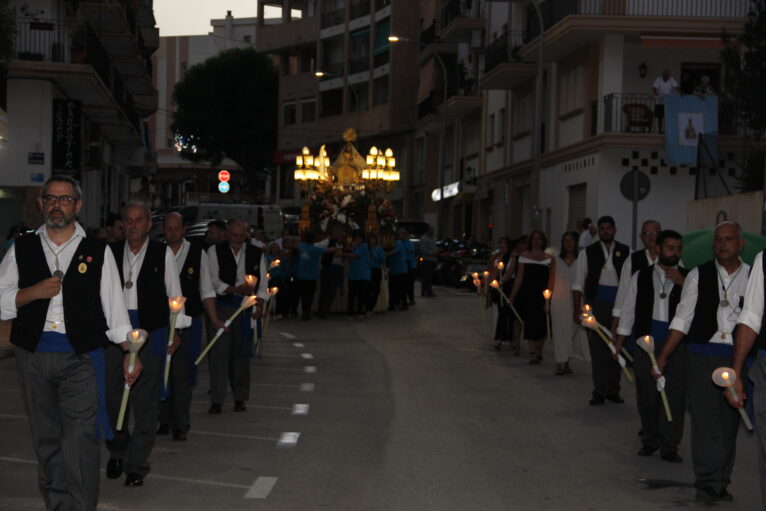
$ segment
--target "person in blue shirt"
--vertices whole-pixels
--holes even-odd
[[[400,310],[408,310],[406,293],[407,277],[409,272],[406,259],[406,248],[404,242],[407,238],[407,231],[400,228],[397,233],[398,239],[393,250],[386,253],[389,272],[389,311]]]
[[[372,260],[370,252],[367,245],[364,241],[364,236],[362,232],[356,232],[353,234],[351,251],[347,256],[349,259],[349,265],[348,288],[349,292],[348,301],[348,318],[351,319],[356,312],[357,319],[362,319],[367,311],[367,305],[369,294],[369,287],[371,276],[371,268]]]
[[[415,305],[414,292],[414,286],[416,278],[417,268],[417,257],[415,247],[409,238],[409,234],[405,231],[406,235],[402,242],[405,249],[406,259],[408,270],[407,276],[405,282],[406,295],[409,305]]]
[[[378,236],[371,232],[367,237],[367,245],[371,259],[371,276],[368,295],[367,310],[368,317],[373,315],[378,302],[381,286],[382,276],[385,266],[386,255],[384,249],[378,245]]]
[[[311,308],[320,271],[320,260],[323,254],[330,252],[334,252],[334,248],[324,248],[314,243],[316,236],[314,232],[308,231],[303,234],[303,241],[299,248],[299,261],[297,275],[302,311],[302,320],[307,321],[311,318]]]

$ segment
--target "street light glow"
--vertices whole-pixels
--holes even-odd
[[[388,37],[388,41],[391,42],[397,42],[401,39],[398,36],[394,35],[389,35]]]
[[[325,74],[323,71],[319,70],[318,71],[314,71],[316,72],[314,73],[316,77],[320,78],[326,75]]]

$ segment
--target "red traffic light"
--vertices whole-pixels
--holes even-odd
[[[218,177],[219,181],[224,182],[225,182],[229,181],[231,176],[229,171],[225,170],[221,170],[220,172],[219,170]]]

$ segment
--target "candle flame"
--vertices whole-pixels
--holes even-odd
[[[582,307],[582,311],[587,313],[591,311],[592,309],[590,305],[588,304],[584,304]]]
[[[497,264],[497,268],[501,270],[505,269],[504,268],[504,263],[503,261],[499,261]]]
[[[275,295],[279,292],[279,288],[277,287],[272,287],[271,290],[273,295]]]
[[[246,283],[250,286],[254,286],[255,285],[256,277],[253,275],[247,274],[249,275],[245,275],[245,279]]]
[[[485,279],[489,277],[489,271],[485,270],[482,274]]]
[[[139,332],[135,330],[133,331],[131,331],[131,335],[134,340],[138,339],[139,337]]]
[[[492,283],[491,281],[490,286],[496,289],[500,287],[498,281],[496,280],[492,280]]]
[[[721,375],[724,380],[728,380],[730,376],[728,372],[729,371],[725,371],[721,373],[723,374]]]
[[[478,279],[479,275],[479,273],[477,272],[476,272],[472,273],[473,280],[474,279]]]
[[[546,289],[543,291],[543,295],[546,300],[548,300],[550,299],[552,295],[552,291],[550,289]]]
[[[648,335],[647,335],[643,337],[644,342],[648,344],[650,343],[651,339],[652,338]]]

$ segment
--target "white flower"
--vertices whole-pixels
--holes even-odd
[[[349,204],[352,199],[352,195],[348,194],[343,199],[341,203],[341,207],[345,207]]]

